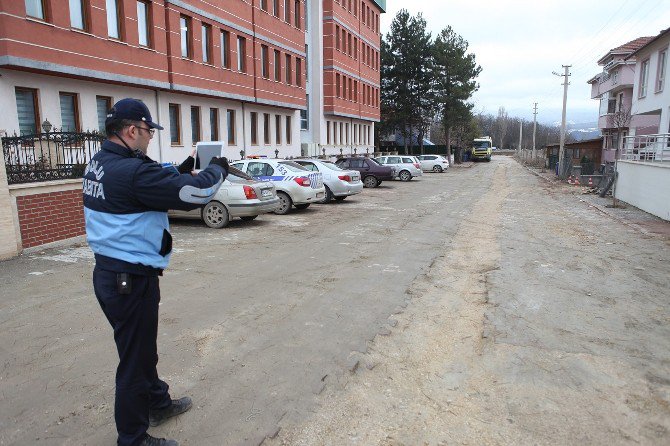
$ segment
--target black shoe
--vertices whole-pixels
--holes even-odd
[[[179,446],[178,442],[174,440],[170,439],[158,438],[153,437],[147,434],[145,438],[139,446]]]
[[[158,426],[168,419],[187,411],[192,407],[192,401],[190,397],[183,397],[177,400],[173,400],[171,405],[164,409],[151,411],[149,417],[149,424],[153,427]]]

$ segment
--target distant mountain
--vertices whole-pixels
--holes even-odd
[[[597,121],[595,122],[588,122],[580,123],[568,122],[566,126],[567,128],[567,132],[574,140],[579,141],[597,138],[601,136],[601,134]],[[561,124],[560,122],[553,124],[560,129]]]

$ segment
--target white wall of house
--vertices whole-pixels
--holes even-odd
[[[670,203],[667,192],[670,188],[670,165],[664,165],[660,163],[646,163],[634,161],[625,161],[619,160],[617,164],[618,178],[615,191],[615,197],[644,211],[670,221]]]
[[[153,159],[160,162],[182,162],[195,146],[192,141],[191,107],[200,107],[200,141],[210,141],[210,108],[219,108],[219,139],[225,142],[224,154],[238,160],[240,150],[245,149],[248,154],[274,155],[274,150],[279,149],[280,157],[296,156],[300,155],[300,111],[275,107],[263,106],[218,98],[212,98],[124,86],[52,76],[0,69],[0,122],[0,128],[6,130],[8,134],[19,133],[19,125],[15,89],[19,87],[37,90],[38,113],[40,122],[47,120],[58,129],[62,127],[59,92],[77,93],[79,125],[82,131],[98,129],[98,116],[95,96],[111,97],[112,103],[127,97],[139,98],[147,105],[155,122],[159,123],[166,129],[157,133],[150,143],[148,154]],[[180,126],[181,144],[171,144],[170,131],[169,104],[178,104],[180,111]],[[235,110],[236,137],[235,144],[227,145],[227,124],[226,113],[228,109]],[[259,113],[259,144],[252,147],[249,117],[252,111]],[[272,146],[264,145],[262,113],[271,113]],[[281,115],[282,125],[281,145],[275,143],[275,114]],[[287,144],[285,121],[287,116],[291,116],[291,144]]]
[[[637,60],[636,67],[636,74],[633,95],[633,103],[632,112],[635,114],[657,115],[661,118],[656,133],[670,133],[670,79],[668,79],[668,72],[670,68],[670,33],[664,37],[650,44],[642,49],[636,55]],[[642,66],[648,59],[649,67],[646,81],[647,87],[645,97],[640,97],[641,92],[642,74]],[[661,71],[659,65],[659,56],[665,50],[665,80],[661,89],[659,89],[658,82]]]

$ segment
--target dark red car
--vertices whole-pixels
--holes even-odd
[[[342,169],[353,170],[357,171],[361,173],[361,179],[365,187],[375,188],[385,180],[393,180],[395,173],[393,168],[381,165],[372,159],[361,157],[349,157],[339,159],[334,163]]]

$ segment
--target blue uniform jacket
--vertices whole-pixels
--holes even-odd
[[[87,239],[90,247],[94,253],[99,267],[113,271],[134,273],[147,275],[158,274],[168,265],[172,248],[172,238],[169,232],[167,209],[192,210],[210,201],[228,174],[223,167],[211,164],[196,176],[188,174],[180,175],[175,169],[163,167],[140,153],[106,140],[99,151],[86,166],[83,182],[83,200]]]

